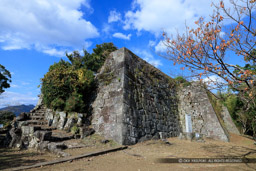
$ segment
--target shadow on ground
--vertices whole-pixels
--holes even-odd
[[[43,159],[33,159],[33,157],[38,155],[40,154],[35,152],[31,152],[27,151],[26,153],[19,153],[19,151],[12,149],[0,148],[0,170],[13,168],[14,167],[24,166],[28,165],[32,165],[37,163],[47,161]]]
[[[248,148],[249,147],[237,146],[230,146],[212,145],[204,145],[206,146],[202,146],[201,148],[208,152],[216,155],[216,157],[248,157],[252,155],[254,156],[252,157],[256,157],[256,149]]]

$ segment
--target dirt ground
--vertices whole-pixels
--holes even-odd
[[[158,158],[216,158],[237,157],[241,157],[247,154],[246,158],[256,158],[256,145],[254,145],[252,140],[238,135],[231,135],[231,142],[224,142],[207,139],[203,142],[183,140],[176,138],[169,138],[168,140],[171,144],[167,144],[160,140],[154,140],[148,141],[131,146],[128,149],[94,157],[86,158],[49,166],[45,166],[40,168],[29,169],[29,171],[36,170],[65,171],[100,170],[123,171],[130,170],[134,171],[163,170],[197,170],[208,171],[225,170],[229,171],[236,170],[256,170],[256,163],[251,163],[247,164],[243,163],[166,163],[159,163]],[[30,165],[41,162],[59,159],[58,157],[53,154],[45,152],[46,153],[41,153],[34,150],[27,150],[23,151],[0,149],[0,170],[5,169],[9,170],[10,168],[19,166]],[[105,144],[100,143],[102,139],[98,136],[95,135],[84,140],[73,140],[66,142],[72,144],[82,144],[87,147],[64,150],[73,156],[111,148],[119,146],[117,144],[111,141]]]

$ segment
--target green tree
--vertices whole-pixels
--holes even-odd
[[[66,55],[69,60],[69,62],[62,60],[50,66],[49,70],[44,76],[42,80],[42,86],[41,90],[43,95],[43,100],[44,104],[49,107],[56,110],[60,110],[82,112],[86,112],[90,110],[90,103],[96,88],[96,84],[94,78],[94,72],[97,72],[104,63],[107,56],[112,52],[117,49],[112,43],[104,43],[100,45],[96,45],[96,48],[93,49],[93,54],[89,54],[85,49],[83,57],[77,50],[70,54],[67,53]]]
[[[192,77],[197,78],[201,80],[208,77],[209,85],[215,84],[219,87],[225,87],[228,85],[240,93],[240,95],[245,94],[242,98],[248,103],[252,101],[256,94],[255,87],[256,77],[255,72],[252,71],[252,65],[256,60],[256,56],[253,50],[256,46],[256,32],[255,28],[256,24],[255,12],[256,8],[256,2],[253,0],[230,0],[229,5],[224,4],[224,1],[221,0],[212,4],[215,8],[211,20],[207,21],[202,17],[197,21],[195,21],[196,27],[192,28],[186,27],[185,33],[176,35],[176,37],[170,36],[165,33],[163,35],[165,39],[164,43],[168,49],[166,54],[162,54],[168,59],[171,60],[174,64],[179,64],[183,65],[182,70],[186,69],[190,71]],[[233,58],[236,58],[248,64],[246,68],[238,65],[234,65],[228,60]],[[227,27],[223,22],[226,20],[234,22]],[[219,79],[211,79],[213,75]],[[232,71],[237,70],[237,75]],[[219,81],[220,78],[223,81]],[[244,86],[240,86],[241,83]]]
[[[42,88],[41,90],[43,95],[43,100],[46,105],[54,109],[65,110],[63,109],[69,110],[66,103],[68,99],[73,99],[74,94],[78,94],[81,96],[75,96],[75,100],[80,102],[80,106],[73,107],[72,110],[77,111],[81,111],[85,110],[84,106],[81,102],[86,101],[86,97],[90,94],[90,89],[92,88],[94,81],[94,77],[93,72],[83,67],[78,68],[76,62],[75,66],[62,60],[58,63],[56,63],[50,67],[49,71],[42,80]],[[70,104],[70,100],[68,101]],[[79,98],[79,100],[76,99]]]
[[[8,126],[15,116],[13,112],[5,111],[0,111],[0,123],[4,125],[4,127]]]
[[[84,56],[83,60],[84,60],[86,65],[88,69],[93,71],[96,72],[99,70],[104,63],[106,58],[108,57],[110,53],[118,49],[117,48],[113,43],[102,43],[104,44],[96,45],[96,48],[93,49],[93,53],[90,55],[88,55],[88,52],[84,51]]]
[[[11,74],[4,66],[0,64],[0,94],[1,94],[6,90],[3,90],[10,87],[11,78]]]

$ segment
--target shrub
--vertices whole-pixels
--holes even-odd
[[[62,110],[65,106],[65,101],[63,99],[59,98],[55,98],[51,103],[51,108],[53,108],[55,110]]]
[[[104,63],[106,58],[108,57],[110,53],[118,49],[117,48],[113,43],[102,43],[104,44],[96,45],[96,48],[93,49],[93,54],[92,52],[91,56],[85,55],[85,58],[84,58],[87,68],[95,72],[97,72],[101,67]]]
[[[113,51],[117,49],[112,43],[103,43],[105,44],[99,45],[93,50],[93,54],[89,54],[88,52],[84,50],[84,56],[81,56],[78,51],[74,51],[74,52],[70,54],[66,54],[70,62],[65,61],[61,59],[58,63],[54,63],[49,69],[49,71],[45,74],[43,79],[41,79],[42,85],[41,91],[43,95],[43,103],[48,107],[53,109],[64,110],[71,112],[86,112],[90,111],[89,106],[94,93],[96,88],[96,85],[94,79],[94,74],[103,64],[107,56]]]
[[[8,126],[15,116],[13,112],[5,111],[0,111],[0,124],[3,124],[5,128],[7,126]]]
[[[67,100],[65,106],[65,111],[69,112],[76,111],[82,111],[85,107],[85,105],[83,99],[83,95],[76,93],[72,93],[72,94]]]
[[[185,79],[185,78],[181,76],[178,76],[175,78],[174,79],[178,85],[180,85],[184,87],[186,87],[190,85],[191,85],[191,83]]]
[[[77,134],[79,131],[79,127],[78,129],[77,125],[74,125],[71,129],[71,133],[73,134]]]

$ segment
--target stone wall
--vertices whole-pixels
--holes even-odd
[[[205,88],[201,87],[199,83],[192,83],[191,85],[186,87],[180,88],[179,93],[179,106],[180,124],[182,128],[182,132],[186,132],[185,115],[189,113],[192,117],[192,132],[194,133],[198,133],[207,137],[210,137],[214,139],[225,141],[229,141],[227,133],[225,131],[220,123],[212,106],[210,102],[207,94]]]
[[[109,57],[105,62],[104,66],[102,67],[100,73],[96,77],[99,83],[98,88],[97,96],[93,104],[93,117],[92,124],[96,132],[102,134],[105,138],[109,139],[113,139],[122,145],[124,141],[123,136],[126,133],[123,133],[123,116],[124,118],[123,112],[124,108],[123,97],[124,91],[123,87],[124,83],[124,57],[125,59],[124,53],[122,49],[119,50],[111,53]]]
[[[97,77],[99,82],[99,87],[97,97],[93,105],[93,119],[92,123],[96,131],[108,138],[113,139],[122,144],[134,144],[141,141],[153,138],[177,136],[180,130],[178,120],[178,104],[177,93],[172,79],[160,71],[141,59],[125,48],[122,48],[112,53],[105,63]]]
[[[228,111],[227,106],[226,108],[223,104],[222,109],[222,113],[221,113],[223,121],[224,121],[225,127],[226,127],[228,132],[231,133],[237,134],[239,135],[240,133],[237,128],[232,119]]]
[[[149,64],[126,49],[123,48],[125,57],[125,66],[124,89],[124,94],[123,98],[124,102],[124,118],[125,118],[123,123],[125,131],[124,140],[124,144],[132,144],[149,139],[154,138],[159,138],[160,135],[162,139],[163,138],[175,136],[179,135],[178,110],[178,103],[176,88],[173,80],[159,70]]]

